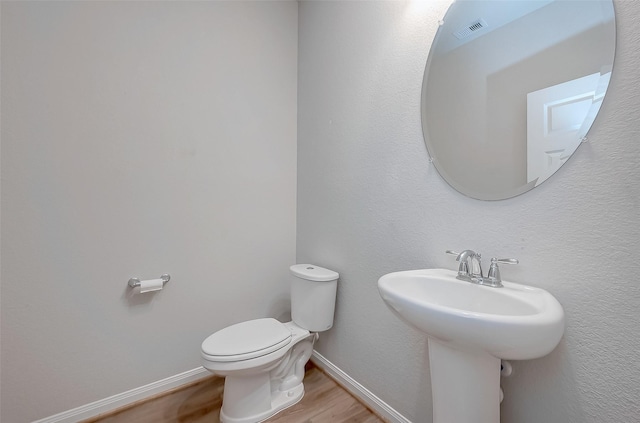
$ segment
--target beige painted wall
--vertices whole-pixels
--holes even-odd
[[[297,2],[7,2],[1,2],[2,175],[2,383],[1,422],[28,422],[98,400],[198,367],[201,342],[206,336],[229,324],[256,317],[287,315],[289,309],[288,266],[295,261],[297,40]],[[131,296],[126,284],[130,277],[155,278],[170,272],[172,280],[160,293]]]

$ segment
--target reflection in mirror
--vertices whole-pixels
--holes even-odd
[[[558,170],[578,147],[594,121],[604,97],[612,71],[615,45],[615,24],[612,0],[510,0],[506,1],[458,0],[450,6],[434,40],[427,63],[423,85],[422,112],[423,131],[429,153],[438,171],[450,185],[467,196],[485,200],[497,200],[516,196],[540,184]]]

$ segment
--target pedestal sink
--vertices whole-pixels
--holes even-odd
[[[500,359],[521,360],[539,358],[551,352],[561,339],[564,329],[564,311],[556,299],[546,290],[504,281],[502,289],[484,286],[456,279],[457,272],[445,269],[426,269],[391,273],[379,278],[378,285],[380,295],[388,306],[403,320],[425,333],[428,339],[433,405],[433,423],[499,423]]]

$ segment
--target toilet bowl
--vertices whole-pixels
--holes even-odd
[[[291,266],[292,280],[291,292],[292,312],[292,322],[282,323],[272,318],[255,319],[230,326],[220,330],[209,336],[202,344],[201,354],[203,367],[215,374],[225,377],[222,406],[219,419],[224,423],[255,423],[263,421],[300,401],[304,394],[304,368],[313,351],[313,346],[318,337],[318,332],[332,328],[338,273],[316,266],[304,264]]]

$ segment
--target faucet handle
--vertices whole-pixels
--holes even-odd
[[[459,254],[458,252],[451,250],[446,250],[445,252],[446,254],[458,256]]]
[[[495,257],[491,259],[491,264],[487,276],[486,280],[486,284],[493,287],[502,287],[502,282],[499,268],[498,263],[508,264],[512,265],[519,264],[519,262],[517,259],[509,258],[505,258],[499,259]]]
[[[512,258],[502,258],[500,259],[496,258],[492,258],[491,261],[492,265],[494,262],[497,263],[510,264],[512,265],[519,264],[519,260]]]

